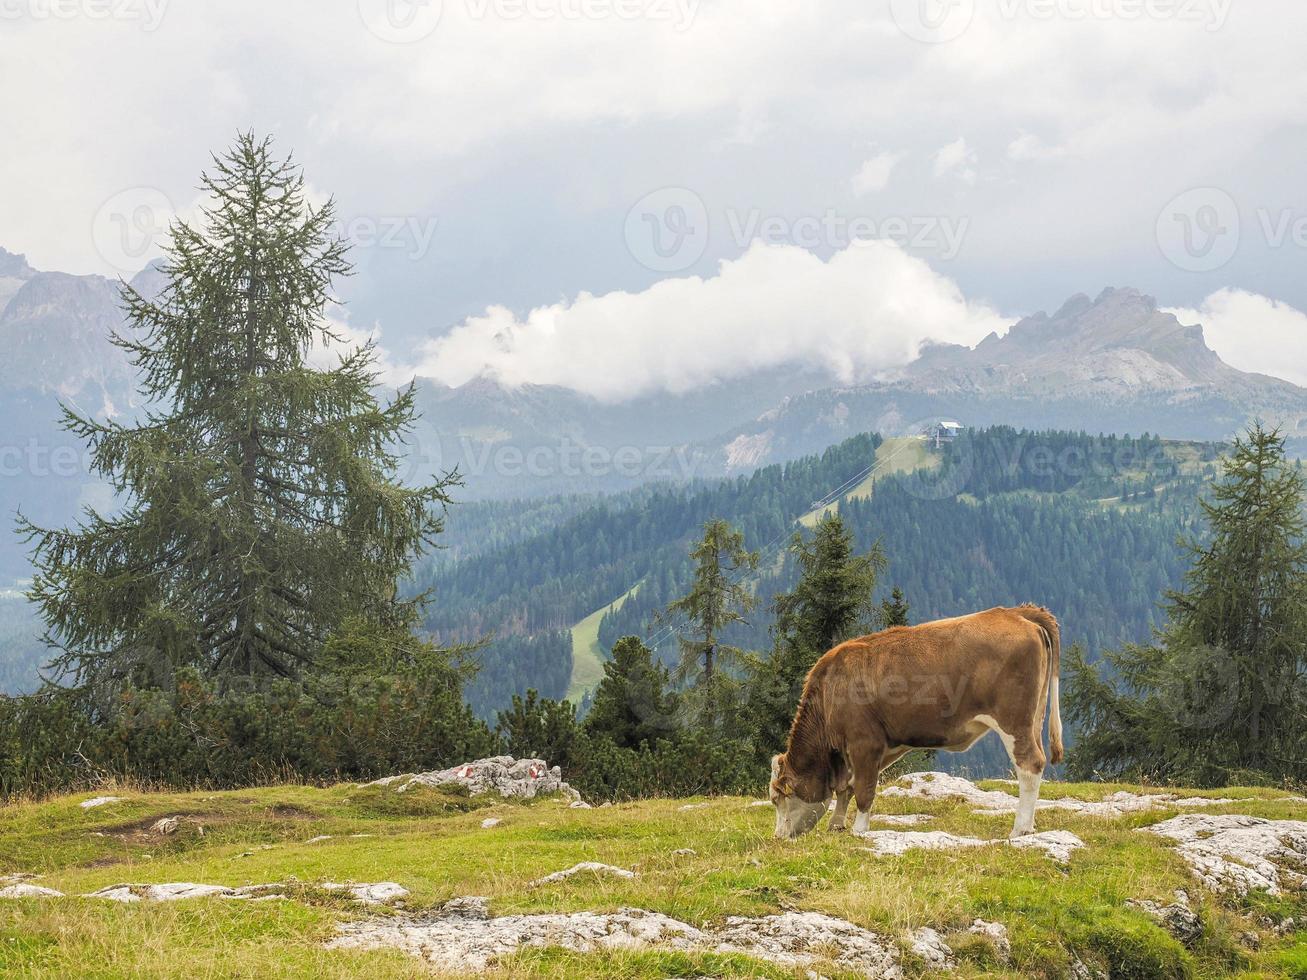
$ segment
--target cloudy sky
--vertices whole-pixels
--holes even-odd
[[[397,374],[416,369],[456,383],[488,364],[508,380],[560,382],[603,395],[616,370],[635,371],[638,386],[678,389],[743,368],[793,361],[821,365],[848,377],[904,362],[925,336],[972,343],[1018,316],[1109,285],[1135,285],[1208,328],[1210,342],[1233,364],[1307,380],[1307,195],[1307,71],[1300,51],[1307,15],[1301,0],[728,0],[223,0],[0,0],[0,83],[5,149],[0,155],[0,246],[25,253],[37,268],[115,274],[142,265],[168,215],[193,209],[197,174],[239,128],[271,134],[303,164],[314,192],[335,194],[359,273],[341,288],[351,329],[379,333]]]

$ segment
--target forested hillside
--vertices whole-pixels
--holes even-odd
[[[746,625],[733,628],[729,642],[752,650],[770,648],[771,597],[792,587],[798,573],[788,546],[799,519],[839,490],[838,506],[863,551],[879,540],[890,563],[881,588],[902,587],[915,621],[1030,600],[1050,605],[1064,622],[1066,640],[1085,644],[1092,658],[1106,647],[1146,639],[1158,620],[1157,603],[1164,591],[1179,584],[1186,557],[1177,539],[1196,533],[1197,497],[1212,474],[1218,446],[1056,432],[1022,432],[1003,427],[961,434],[954,443],[928,447],[929,468],[887,475],[893,466],[871,470],[882,441],[872,434],[855,437],[816,457],[759,470],[750,477],[688,486],[657,486],[584,503],[572,498],[526,503],[518,513],[502,503],[455,508],[449,524],[467,558],[445,553],[423,578],[436,591],[428,625],[443,641],[496,637],[481,653],[483,670],[469,692],[474,706],[485,715],[528,687],[560,699],[571,675],[570,626],[641,586],[601,620],[598,645],[605,651],[623,634],[652,636],[665,659],[676,646],[670,626],[654,623],[655,615],[686,590],[691,572],[687,549],[706,520],[720,516],[743,530],[748,547],[764,551],[753,587],[762,601]],[[503,536],[503,545],[476,546],[490,540],[492,524]]]

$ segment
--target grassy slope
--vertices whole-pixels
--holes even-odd
[[[985,948],[958,943],[963,976],[1065,976],[1071,950],[1102,964],[1115,955],[1136,964],[1129,976],[1204,975],[1307,976],[1307,930],[1282,939],[1263,932],[1262,949],[1252,952],[1236,938],[1256,926],[1255,918],[1199,893],[1181,862],[1160,839],[1133,830],[1171,814],[1162,812],[1109,821],[1054,811],[1040,814],[1040,826],[1077,832],[1088,844],[1065,871],[1041,856],[1001,847],[959,852],[914,852],[900,858],[873,859],[855,838],[818,831],[792,843],[771,839],[772,812],[729,797],[683,812],[678,801],[652,801],[575,811],[548,799],[528,805],[472,800],[427,789],[406,793],[347,785],[328,788],[288,787],[219,793],[126,795],[127,801],[84,812],[75,797],[0,808],[0,872],[40,872],[40,883],[73,894],[123,882],[191,881],[232,885],[278,881],[397,881],[411,890],[410,909],[429,908],[457,895],[487,895],[494,913],[644,907],[696,922],[796,908],[826,911],[894,937],[925,924],[949,933],[981,917],[1006,923],[1013,938],[1014,962],[1006,972],[988,961]],[[362,911],[309,886],[297,900],[256,903],[204,900],[130,906],[84,899],[0,901],[0,976],[423,976],[423,965],[399,953],[322,950],[336,922],[387,911]],[[583,955],[531,950],[505,963],[502,975],[652,977],[672,975],[793,976],[745,959],[650,952]],[[1208,934],[1197,949],[1187,953],[1147,917],[1125,906],[1127,898],[1169,899],[1180,886],[1200,900]],[[891,797],[878,800],[878,812],[932,812],[932,828],[987,837],[1005,836],[1011,818],[975,815],[962,802],[932,803]],[[586,859],[639,870],[636,880],[581,880],[533,889],[526,882]],[[1304,807],[1289,802],[1261,801],[1204,810],[1303,819]],[[144,829],[162,815],[188,815],[199,821],[162,840]],[[1121,787],[1052,784],[1046,794],[1098,798]],[[1292,908],[1280,902],[1279,914],[1307,912],[1307,900]],[[491,812],[503,821],[484,831],[479,822]],[[312,845],[303,842],[323,833],[337,838]],[[671,854],[689,846],[695,856]]]
[[[608,605],[594,612],[572,627],[572,672],[571,679],[565,698],[575,705],[603,679],[603,662],[606,658],[599,641],[599,628],[603,616],[637,592],[639,588],[638,584]]]
[[[930,451],[928,443],[925,439],[916,437],[888,437],[883,440],[876,453],[874,470],[860,483],[848,492],[847,496],[853,499],[864,499],[870,497],[876,480],[886,476],[911,472],[920,468],[932,469],[940,465],[940,457]],[[838,502],[823,508],[817,508],[799,518],[799,523],[806,528],[813,528],[820,518],[832,511],[838,510]]]

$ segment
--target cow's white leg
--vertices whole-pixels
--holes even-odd
[[[1018,837],[1034,832],[1035,814],[1042,776],[1041,772],[1030,772],[1018,767],[1017,774],[1020,796],[1013,829],[1011,836]]]
[[[986,725],[997,734],[1005,747],[1016,771],[1020,794],[1012,831],[1010,836],[1014,838],[1032,833],[1034,829],[1034,819],[1042,771],[1030,772],[1022,764],[1025,760],[1018,761],[1018,756],[1026,754],[1017,752],[1016,739],[1002,729],[994,717],[987,715],[979,715],[976,720]]]
[[[827,828],[832,831],[840,831],[844,829],[847,810],[851,795],[851,789],[847,787],[837,792],[835,806]]]
[[[870,808],[866,811],[859,809],[855,818],[852,833],[859,834],[868,832],[870,828]]]

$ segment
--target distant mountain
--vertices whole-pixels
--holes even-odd
[[[943,416],[974,426],[998,424],[1124,434],[1148,432],[1181,439],[1227,439],[1254,415],[1283,424],[1300,448],[1307,448],[1307,391],[1285,381],[1231,369],[1205,344],[1201,328],[1182,325],[1136,289],[1107,289],[1095,299],[1076,295],[1054,314],[1036,314],[973,347],[930,345],[905,369],[861,385],[845,386],[818,370],[775,369],[681,393],[654,393],[612,405],[559,386],[509,387],[484,377],[454,388],[419,380],[419,405],[423,418],[411,436],[405,475],[412,480],[457,468],[465,479],[459,499],[537,497],[566,492],[614,491],[653,481],[717,477],[815,453],[860,431],[905,435]],[[18,507],[38,521],[67,522],[86,503],[106,503],[105,490],[84,471],[84,448],[58,429],[58,402],[101,416],[125,416],[138,409],[131,368],[108,335],[122,324],[117,283],[109,279],[34,270],[21,255],[0,250],[0,409],[0,528]],[[10,536],[0,546],[0,584],[26,569],[21,551]],[[136,288],[153,295],[162,283],[153,266],[131,280]]]
[[[695,446],[694,457],[705,470],[716,465],[730,471],[813,452],[860,430],[905,435],[935,418],[953,418],[969,426],[1004,424],[1035,429],[1055,428],[1119,434],[1150,432],[1171,438],[1204,440],[1229,438],[1255,416],[1282,426],[1300,451],[1307,447],[1307,390],[1273,377],[1243,372],[1226,365],[1205,343],[1201,326],[1184,326],[1172,315],[1159,310],[1155,300],[1134,289],[1106,289],[1095,299],[1076,295],[1054,314],[1039,313],[1021,320],[1003,337],[992,334],[973,349],[956,345],[929,345],[909,367],[870,384],[814,391],[782,402],[774,410]]]
[[[137,408],[131,367],[121,350],[110,344],[110,334],[122,324],[117,282],[106,278],[34,270],[22,256],[0,250],[0,419],[0,534],[0,586],[27,571],[26,559],[9,530],[18,511],[39,522],[65,522],[73,519],[83,505],[107,505],[109,492],[87,472],[85,447],[59,427],[60,402],[99,417],[121,417]]]

